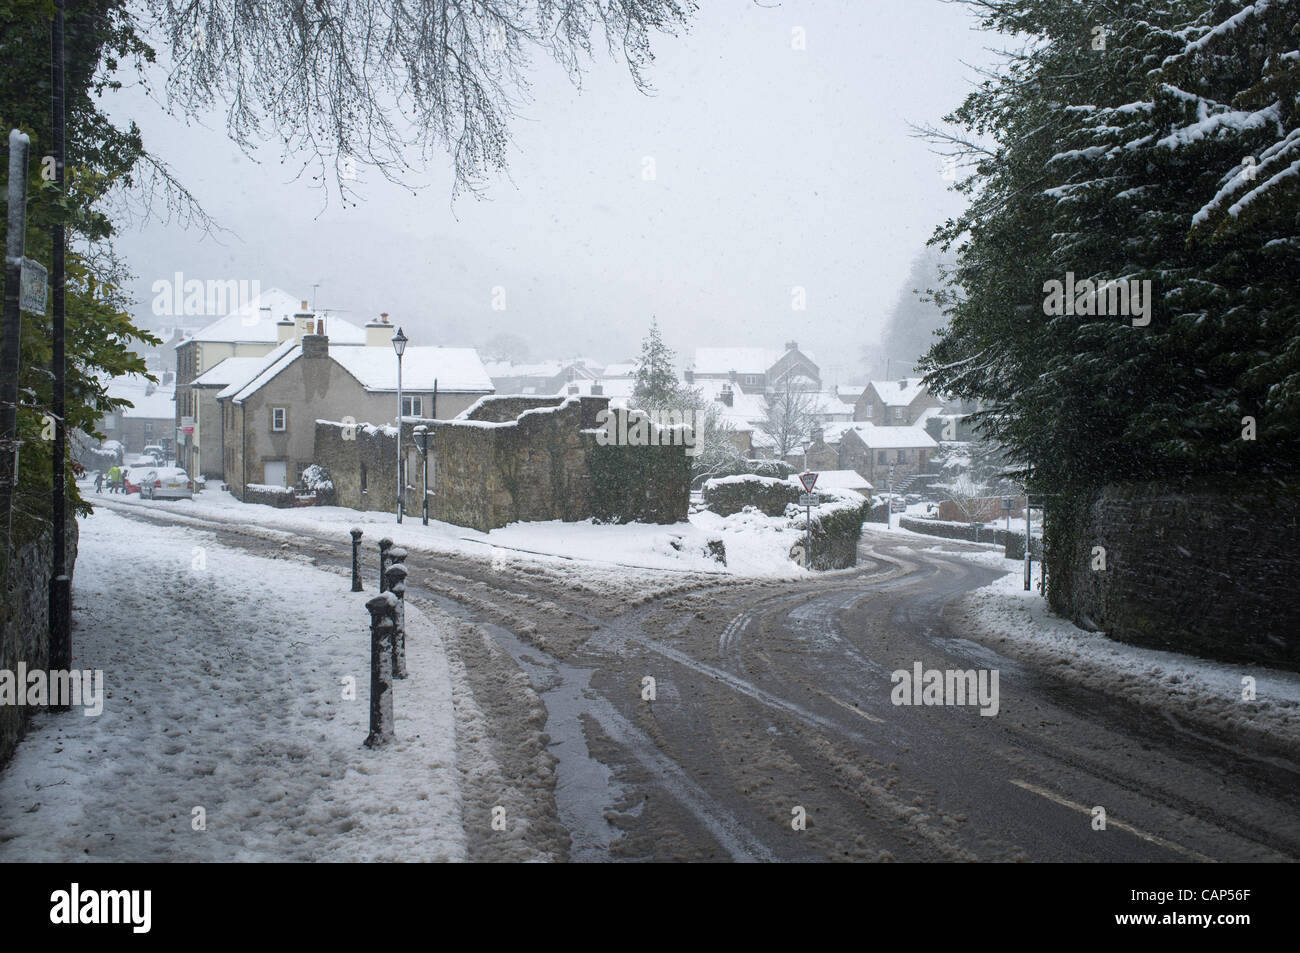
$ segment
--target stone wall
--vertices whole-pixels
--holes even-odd
[[[581,520],[591,516],[591,476],[587,459],[587,444],[581,431],[595,426],[595,413],[607,406],[606,398],[543,398],[509,397],[484,399],[468,411],[469,419],[426,422],[434,437],[432,518],[485,531],[516,521]]]
[[[1207,485],[1177,486],[1140,484],[1108,486],[1073,521],[1049,526],[1048,585],[1053,608],[1085,627],[1101,629],[1117,640],[1231,661],[1255,661],[1300,671],[1300,597],[1296,596],[1300,570],[1300,493],[1271,486],[1235,484],[1230,491]],[[1104,547],[1105,570],[1094,569],[1094,547]]]
[[[52,559],[50,537],[18,548],[9,571],[9,581],[0,606],[0,669],[15,673],[20,662],[29,670],[49,668],[49,587]],[[7,762],[32,716],[34,710],[25,706],[0,705],[0,767]],[[78,527],[75,519],[68,519],[67,565],[71,576],[77,555]],[[77,665],[75,643],[73,665]],[[73,599],[75,605],[76,595],[74,586]],[[0,556],[0,571],[4,570]]]
[[[424,424],[432,434],[433,446],[429,461],[430,518],[485,531],[517,521],[577,521],[589,518],[666,523],[685,520],[689,503],[690,462],[683,445],[642,447],[601,446],[596,439],[597,415],[608,407],[608,397],[483,397],[457,421],[403,418],[402,445],[407,465],[407,516],[420,515],[421,462],[413,437],[413,427]],[[351,436],[342,424],[316,421],[316,461],[329,471],[338,505],[360,509],[389,510],[396,508],[396,429],[358,425]],[[365,467],[365,488],[361,484],[361,467]]]
[[[963,540],[982,543],[994,543],[1006,546],[1009,537],[1017,535],[1013,529],[1009,534],[1006,529],[990,529],[981,525],[973,525],[968,522],[958,522],[919,518],[901,515],[899,519],[900,528],[915,532],[946,538]]]
[[[315,463],[327,469],[334,487],[334,501],[336,505],[362,510],[396,511],[396,427],[390,426],[379,427],[366,423],[351,427],[338,422],[316,420],[315,425]]]

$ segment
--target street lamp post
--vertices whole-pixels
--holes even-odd
[[[401,440],[401,433],[403,402],[402,393],[402,358],[408,339],[403,333],[400,325],[392,339],[392,344],[398,360],[397,379],[398,412],[397,419],[397,523],[402,523],[404,504],[404,477],[402,463]]]

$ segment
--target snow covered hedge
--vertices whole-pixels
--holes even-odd
[[[851,490],[827,490],[820,493],[823,502],[811,510],[812,561],[808,568],[819,570],[847,568],[856,564],[856,551],[863,523],[871,517],[872,501]],[[708,481],[704,487],[704,501],[711,511],[723,517],[734,515],[752,507],[770,517],[786,519],[786,526],[806,531],[808,515],[806,508],[799,506],[800,487],[786,480],[752,475],[738,475]],[[791,551],[791,558],[798,559],[804,545],[802,535]]]
[[[262,484],[247,484],[242,502],[249,503],[260,503],[281,508],[288,508],[294,506],[294,489],[287,487]]]
[[[705,483],[703,489],[703,500],[710,510],[724,516],[739,512],[747,506],[753,506],[769,516],[779,516],[785,514],[786,506],[797,502],[801,489],[784,479],[753,475],[736,475],[712,479]]]

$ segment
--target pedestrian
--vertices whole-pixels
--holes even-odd
[[[118,493],[119,489],[122,472],[120,467],[115,464],[109,471],[110,493]]]
[[[95,491],[98,495],[101,492],[103,483],[104,476],[103,471],[96,471],[95,478]]]

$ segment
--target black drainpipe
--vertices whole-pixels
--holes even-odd
[[[242,502],[246,500],[247,472],[246,445],[246,404],[241,404],[241,493],[240,498]]]

